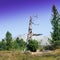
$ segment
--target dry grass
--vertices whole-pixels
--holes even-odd
[[[53,54],[60,54],[60,49],[56,49],[56,50],[51,53]]]
[[[58,49],[50,53],[44,53],[40,55],[32,55],[29,53],[22,53],[19,51],[0,51],[0,60],[60,60],[60,56],[53,56],[53,54],[56,55],[56,54],[60,54],[60,49]],[[36,53],[35,52],[35,54],[36,54]],[[42,56],[41,57],[41,55],[42,55]]]

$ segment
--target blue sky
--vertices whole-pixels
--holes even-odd
[[[51,23],[50,23],[52,15],[52,8],[53,4],[55,4],[59,12],[60,12],[60,6],[59,8],[60,4],[60,2],[59,4],[60,0],[0,0],[0,39],[5,38],[5,35],[7,31],[11,32],[13,37],[17,36],[21,34],[25,34],[28,33],[28,28],[30,17],[31,16],[32,16],[33,22],[37,23],[38,24],[40,25],[33,25],[33,32],[36,33],[40,33],[44,35],[45,36],[50,35],[50,33],[52,30]],[[34,17],[36,14],[38,17],[39,18]]]

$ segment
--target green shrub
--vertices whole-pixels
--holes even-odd
[[[28,50],[33,51],[31,52],[36,52],[36,51],[38,48],[38,42],[35,40],[29,40],[27,46]]]

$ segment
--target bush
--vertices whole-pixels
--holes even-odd
[[[36,51],[38,48],[38,42],[35,40],[29,40],[27,46],[28,50],[33,51],[31,52],[36,52]]]
[[[54,48],[52,46],[48,45],[43,47],[45,48],[43,49],[48,50],[54,50]]]

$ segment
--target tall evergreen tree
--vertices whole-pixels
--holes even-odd
[[[60,39],[60,19],[59,14],[55,6],[56,5],[53,5],[52,9],[53,15],[52,13],[52,18],[51,22],[53,31],[51,34],[52,40],[52,44],[55,48],[56,47],[59,45]]]
[[[7,30],[6,37],[6,42],[7,50],[10,50],[12,47],[12,34],[8,31]]]

